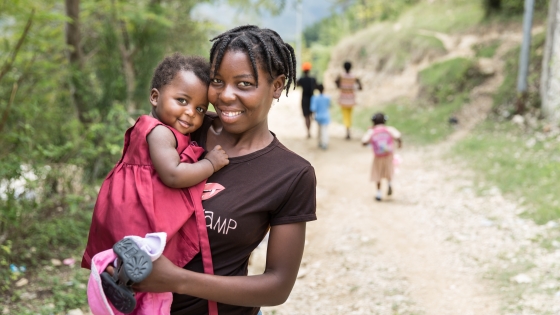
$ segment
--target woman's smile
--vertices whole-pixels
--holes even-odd
[[[238,116],[242,114],[245,111],[226,111],[220,110],[222,116],[224,116],[228,118],[233,118]]]

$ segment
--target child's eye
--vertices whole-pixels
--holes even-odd
[[[188,103],[187,102],[185,99],[181,98],[177,99],[179,103],[184,104]]]
[[[252,83],[245,81],[243,81],[238,84],[244,87],[252,86]]]
[[[205,113],[206,111],[206,109],[202,107],[197,107],[196,110],[200,113]]]

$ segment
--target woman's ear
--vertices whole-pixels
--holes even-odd
[[[275,78],[272,85],[274,90],[273,93],[273,98],[277,99],[280,98],[280,97],[285,86],[286,77],[283,73]]]
[[[156,108],[158,101],[159,95],[159,91],[155,88],[152,88],[151,92],[150,93],[150,102],[154,108],[155,106]]]

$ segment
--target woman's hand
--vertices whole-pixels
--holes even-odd
[[[148,277],[143,281],[133,285],[133,289],[138,292],[174,292],[176,291],[173,285],[177,280],[181,278],[181,275],[185,270],[175,265],[168,259],[164,256],[162,256],[154,261],[152,271]]]

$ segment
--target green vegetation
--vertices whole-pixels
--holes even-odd
[[[408,141],[420,144],[434,143],[442,140],[455,130],[448,125],[448,119],[469,101],[469,91],[475,86],[481,83],[483,77],[478,73],[472,60],[463,58],[456,58],[434,64],[420,72],[419,79],[421,86],[420,99],[413,101],[401,99],[399,103],[389,104],[383,108],[383,112],[392,118],[390,123],[402,132]],[[371,125],[369,118],[373,114],[372,109],[361,107],[356,109],[354,116],[357,127],[364,129]]]
[[[476,53],[476,57],[486,58],[490,58],[494,57],[495,54],[498,47],[500,46],[501,42],[498,40],[495,40],[477,45],[476,44],[473,48]]]
[[[454,152],[464,158],[472,168],[478,171],[480,175],[479,179],[497,187],[503,192],[520,201],[527,206],[527,215],[534,219],[537,223],[543,223],[560,218],[560,203],[555,192],[560,191],[560,182],[556,179],[560,174],[560,146],[556,137],[550,138],[544,133],[532,134],[508,121],[499,123],[495,121],[489,121],[479,126],[467,139],[461,142],[454,148]]]
[[[100,182],[120,157],[124,132],[139,115],[150,111],[147,99],[153,69],[165,55],[178,51],[185,54],[207,55],[210,44],[208,40],[215,31],[212,25],[190,19],[191,10],[199,1],[156,1],[142,0],[138,1],[50,0],[41,1],[15,0],[0,2],[0,142],[0,304],[9,307],[10,314],[58,313],[85,305],[85,292],[67,284],[69,280],[54,282],[60,271],[42,273],[45,268],[52,268],[51,260],[73,257],[79,261],[89,229],[91,214]],[[258,0],[265,10],[275,11],[275,0]],[[31,300],[30,294],[53,303],[46,308]],[[68,269],[67,279],[80,278],[82,271]],[[25,272],[11,272],[10,265],[27,267]],[[245,6],[251,0],[230,0],[234,5]],[[28,285],[16,287],[15,282],[24,278],[30,281]]]
[[[547,132],[546,122],[538,120],[540,103],[538,95],[542,57],[542,47],[544,43],[544,35],[540,34],[533,37],[530,70],[528,81],[528,97],[524,107],[529,113],[528,119],[532,119],[533,123],[522,128],[512,123],[509,119],[517,110],[516,74],[518,66],[519,48],[514,49],[506,55],[506,63],[503,83],[494,96],[495,113],[488,121],[476,128],[470,136],[455,147],[455,152],[464,157],[475,170],[479,171],[480,179],[498,187],[504,192],[522,201],[527,207],[527,215],[539,223],[543,223],[560,218],[560,203],[553,192],[560,191],[560,183],[554,179],[560,174],[560,146],[556,136]]]
[[[431,144],[442,140],[454,130],[448,125],[447,121],[450,115],[463,106],[467,100],[464,95],[455,98],[444,106],[436,107],[413,106],[408,100],[402,100],[402,104],[389,104],[381,110],[389,117],[389,124],[394,126],[402,132],[404,139],[407,143],[422,144]],[[359,107],[354,111],[353,118],[356,123],[355,126],[361,129],[367,128],[371,126],[371,117],[374,113],[374,109]]]
[[[516,104],[518,96],[516,91],[517,81],[517,73],[519,65],[519,61],[520,47],[517,47],[506,54],[505,58],[504,77],[504,81],[494,96],[495,111],[504,117],[511,117],[517,110]],[[543,49],[545,38],[545,34],[541,33],[533,37],[531,43],[531,58],[529,67],[528,88],[528,96],[524,107],[533,111],[537,110],[540,106],[540,100],[539,91],[541,67],[542,67]]]

